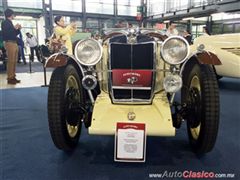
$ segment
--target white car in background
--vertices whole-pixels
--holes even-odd
[[[240,78],[240,33],[235,33],[231,34],[213,35],[210,36],[206,35],[204,35],[199,37],[194,40],[194,45],[193,43],[192,48],[196,48],[196,46],[200,46],[202,43],[204,46],[204,50],[214,53],[218,58],[221,62],[223,64],[219,65],[213,66],[215,70],[217,77],[220,78],[223,76],[226,77]]]

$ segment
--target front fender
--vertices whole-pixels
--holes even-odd
[[[52,55],[46,60],[45,67],[48,68],[48,67],[55,68],[65,66],[70,63],[74,65],[79,73],[84,77],[85,75],[84,70],[82,66],[78,60],[77,61],[73,55],[69,55],[60,53],[57,53]],[[88,95],[92,103],[93,105],[94,103],[94,98],[92,93],[91,90],[87,90]]]
[[[56,53],[52,55],[46,60],[45,67],[48,68],[54,68],[64,66],[66,65],[69,57],[66,55],[64,54]]]
[[[181,66],[180,75],[182,76],[186,66],[191,64],[195,62],[195,63],[198,62],[200,64],[217,65],[222,65],[221,61],[219,59],[214,53],[208,51],[204,51],[202,52],[198,52],[194,54],[185,61]]]
[[[222,65],[222,63],[218,57],[213,53],[208,51],[204,51],[202,52],[198,52],[193,55],[189,58],[189,60],[193,58],[196,58],[200,64],[218,65]]]
[[[48,68],[54,68],[61,67],[66,65],[70,62],[74,64],[78,67],[79,70],[82,75],[83,78],[84,76],[84,72],[83,68],[79,62],[79,61],[76,60],[74,56],[72,56],[65,54],[57,53],[52,55],[46,60],[45,67]]]

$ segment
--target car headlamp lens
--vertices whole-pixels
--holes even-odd
[[[163,85],[164,88],[166,92],[173,93],[174,93],[180,90],[182,86],[182,79],[179,75],[175,75],[171,74],[169,75],[168,75],[164,78]]]
[[[91,90],[95,88],[97,85],[97,81],[96,77],[95,77],[92,75],[87,75],[83,77],[82,82],[83,87],[87,90]]]
[[[80,63],[84,65],[89,66],[97,64],[100,60],[102,56],[102,47],[99,42],[93,39],[85,39],[87,40],[82,40],[77,43],[74,50],[74,53],[77,60],[81,62]]]
[[[161,55],[164,61],[169,64],[174,65],[180,64],[186,60],[188,56],[189,52],[189,45],[187,41],[183,38],[179,36],[172,36],[170,37],[164,41],[161,50]]]

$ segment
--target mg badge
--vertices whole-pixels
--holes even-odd
[[[136,114],[133,112],[129,112],[128,115],[128,120],[129,120],[133,121],[136,117]]]
[[[128,77],[127,82],[128,84],[132,84],[132,85],[138,81],[138,78],[134,76],[133,76],[129,78]]]

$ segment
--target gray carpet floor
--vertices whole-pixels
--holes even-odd
[[[45,179],[54,180],[69,180],[84,179],[92,180],[139,179],[156,179],[149,177],[151,173],[159,173],[181,171],[201,171],[219,173],[234,173],[236,177],[230,179],[240,179],[240,171],[239,167],[240,157],[240,130],[240,80],[227,78],[223,78],[219,84],[220,88],[221,114],[219,133],[215,147],[211,152],[202,157],[196,156],[189,147],[185,123],[180,130],[177,130],[176,137],[169,138],[161,137],[148,137],[147,142],[147,154],[145,163],[118,163],[113,161],[114,141],[114,136],[89,136],[86,129],[83,130],[77,149],[71,153],[66,153],[56,149],[52,142],[48,128],[47,113],[47,88],[31,88],[0,90],[0,108],[1,112],[0,119],[0,179],[4,180],[27,179],[32,180],[37,179],[41,180]]]

